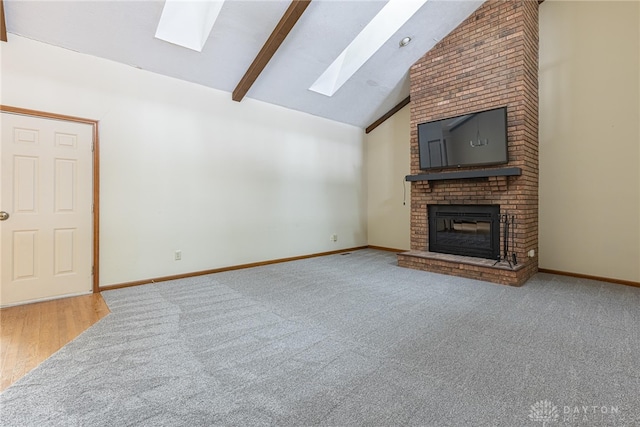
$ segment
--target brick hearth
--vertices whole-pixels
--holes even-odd
[[[400,266],[519,286],[538,271],[538,6],[537,1],[517,1],[489,0],[415,64],[410,69],[411,90],[411,170],[414,175],[425,173],[419,169],[417,125],[424,122],[500,107],[507,106],[507,122],[509,163],[504,167],[517,167],[523,169],[520,176],[461,179],[412,182],[411,203],[411,251],[397,255]],[[429,253],[427,210],[428,204],[500,204],[500,214],[516,215],[515,250],[519,265],[512,270],[505,261],[493,267],[495,261],[451,255]],[[455,168],[455,171],[490,169],[476,168]],[[527,252],[535,249],[536,256],[529,258]]]

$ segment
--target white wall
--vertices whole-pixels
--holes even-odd
[[[640,130],[638,126],[640,119],[640,2],[595,1],[591,2],[547,0],[540,7],[540,78],[539,83],[540,105],[540,186],[539,264],[542,268],[640,282]]]
[[[241,103],[231,102],[231,94],[166,77],[94,57],[54,47],[10,34],[8,43],[0,43],[2,66],[0,103],[7,105],[100,120],[100,286],[228,266],[366,245],[366,198],[363,172],[363,133],[361,129],[245,98]],[[174,261],[174,250],[182,250],[182,261]],[[338,243],[331,242],[329,236],[338,233]]]
[[[410,184],[403,181],[404,177],[410,174],[410,107],[406,106],[367,135],[365,144],[367,179],[367,207],[368,241],[369,245],[406,250],[410,250]],[[403,206],[403,185],[406,189],[406,204]]]

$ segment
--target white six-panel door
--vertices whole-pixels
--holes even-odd
[[[0,222],[0,306],[4,306],[92,292],[92,157],[93,129],[91,125],[2,112],[1,117],[0,178],[0,209],[8,218]]]

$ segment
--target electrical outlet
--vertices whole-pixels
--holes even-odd
[[[330,240],[334,242],[337,242],[338,238],[337,234],[333,234],[330,236]]]
[[[182,254],[181,250],[176,250],[174,255],[174,259],[177,261],[181,260],[182,258]]]
[[[528,251],[528,255],[531,259],[532,258],[535,256],[535,251],[534,249],[530,249],[532,250]]]

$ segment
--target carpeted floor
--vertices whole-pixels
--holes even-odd
[[[0,424],[20,426],[168,426],[223,425],[342,426],[348,425],[509,426],[563,426],[640,425],[640,288],[541,274],[537,275],[520,289],[396,267],[396,255],[373,249],[105,292],[104,297],[113,312],[0,395]]]

